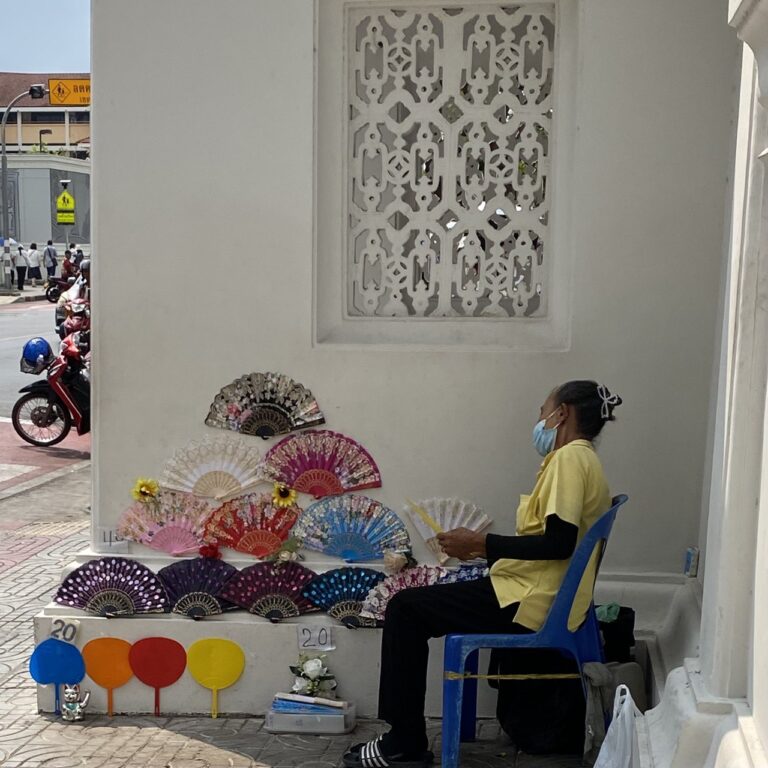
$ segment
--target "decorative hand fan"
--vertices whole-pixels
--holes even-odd
[[[220,596],[227,600],[269,620],[274,623],[316,610],[312,603],[302,596],[302,589],[317,576],[313,571],[296,563],[290,562],[284,564],[260,563],[244,568],[237,574],[222,588]]]
[[[188,648],[187,659],[188,667],[193,678],[202,686],[212,690],[212,697],[211,718],[218,718],[218,691],[232,685],[240,678],[245,666],[245,655],[241,647],[232,640],[220,638],[205,638],[196,641]]]
[[[472,581],[487,577],[489,574],[489,570],[485,561],[480,564],[471,564],[467,563],[463,564],[457,569],[446,569],[447,573],[439,579],[438,583],[450,583]]]
[[[324,416],[310,390],[283,374],[266,372],[244,375],[223,388],[216,396],[204,422],[210,426],[265,438],[325,423]]]
[[[464,527],[474,531],[480,531],[489,526],[492,521],[479,507],[471,502],[453,498],[432,498],[416,502],[408,500],[408,506],[404,509],[409,515],[415,527],[426,543],[427,547],[435,556],[441,565],[451,558],[440,548],[440,546],[435,534]]]
[[[205,524],[213,509],[208,500],[189,493],[161,490],[154,499],[135,503],[122,514],[118,523],[118,534],[124,538],[143,544],[157,550],[176,556],[194,554],[204,542]]]
[[[264,460],[265,472],[272,480],[283,483],[296,490],[313,495],[318,498],[350,491],[381,487],[381,477],[377,466],[368,452],[356,441],[339,433],[326,430],[314,430],[285,438],[268,451]]]
[[[379,502],[361,495],[348,495],[329,498],[315,503],[302,512],[293,528],[292,535],[302,541],[303,546],[342,558],[348,562],[381,559],[386,552],[406,552],[410,550],[410,541],[406,527],[396,513]]]
[[[84,610],[92,614],[109,617],[118,616],[128,616],[138,613],[160,613],[168,611],[168,599],[162,585],[153,572],[143,564],[129,559],[116,557],[106,557],[87,562],[70,573],[60,585],[54,598],[55,602]]]
[[[329,615],[350,628],[375,627],[376,621],[360,616],[364,600],[369,591],[385,578],[383,573],[371,569],[344,567],[326,572],[318,576],[304,588],[303,595],[317,607],[326,611]]]
[[[85,664],[80,650],[71,643],[53,638],[48,638],[40,643],[33,652],[29,664],[30,675],[38,684],[43,685],[54,684],[55,714],[61,714],[59,686],[63,684],[74,685],[80,683],[85,675]]]
[[[406,569],[392,576],[388,577],[373,587],[365,597],[361,611],[361,615],[369,619],[383,621],[388,602],[397,593],[405,589],[416,587],[430,586],[440,582],[448,573],[447,569],[438,566],[426,565],[422,565]]]
[[[126,684],[134,675],[129,663],[130,643],[122,639],[111,637],[101,637],[89,641],[82,650],[86,671],[89,677],[98,685],[107,690],[107,708],[109,717],[113,717],[113,690]]]
[[[185,648],[175,640],[164,637],[150,637],[139,640],[131,646],[129,653],[129,663],[134,674],[144,684],[154,688],[154,716],[160,716],[160,689],[171,685],[178,681],[185,669],[187,660]]]
[[[217,439],[208,438],[190,443],[175,453],[165,466],[161,484],[166,488],[183,491],[218,500],[222,500],[242,494],[263,480],[261,469],[261,456],[259,451],[239,441],[222,437]]]
[[[271,493],[247,495],[228,501],[209,518],[206,527],[206,539],[216,540],[220,546],[224,546],[262,558],[276,552],[287,538],[301,510],[298,506],[281,507],[275,504]]]
[[[168,596],[172,612],[197,619],[220,614],[224,611],[235,609],[235,605],[219,597],[220,591],[227,582],[238,573],[237,568],[218,559],[206,557],[177,562],[160,569],[157,575],[164,587]]]

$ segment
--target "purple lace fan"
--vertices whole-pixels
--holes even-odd
[[[68,575],[59,587],[54,598],[57,603],[80,609],[99,616],[127,616],[139,613],[160,613],[169,611],[168,599],[163,586],[155,574],[148,568],[139,562],[125,558],[105,557],[87,562]]]
[[[376,570],[365,568],[342,567],[321,574],[305,587],[303,593],[311,602],[348,627],[353,628],[376,626],[376,621],[360,616],[364,600],[370,591],[385,578],[384,574]]]
[[[216,558],[201,557],[193,559],[176,562],[161,569],[157,575],[167,592],[172,612],[198,619],[208,616],[221,614],[224,610],[234,610],[237,606],[219,596],[219,592],[230,579],[238,573],[237,568]]]
[[[317,576],[310,569],[293,562],[288,562],[277,565],[270,563],[259,563],[245,568],[228,581],[219,593],[221,597],[275,623],[287,618],[295,617],[301,614],[317,610],[313,604],[302,595],[303,588]]]

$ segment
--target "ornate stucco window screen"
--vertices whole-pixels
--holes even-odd
[[[552,104],[554,73],[555,10],[553,4],[529,3],[455,6],[359,7],[348,8],[346,45],[348,113],[346,128],[346,225],[345,313],[346,317],[453,318],[501,318],[540,317],[547,314],[547,275]]]

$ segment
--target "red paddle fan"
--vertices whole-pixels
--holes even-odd
[[[132,645],[129,654],[129,662],[135,676],[143,683],[155,689],[154,710],[155,717],[160,715],[160,689],[172,685],[180,678],[186,667],[186,652],[183,646],[176,641],[169,638],[159,637],[151,637],[140,640]]]

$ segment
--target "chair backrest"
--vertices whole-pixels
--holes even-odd
[[[586,533],[574,551],[560,587],[548,614],[542,629],[567,628],[569,617],[577,591],[596,546],[601,544],[601,549],[595,574],[596,578],[605,549],[618,510],[628,499],[628,495],[622,494],[613,498],[611,508],[600,517]]]

